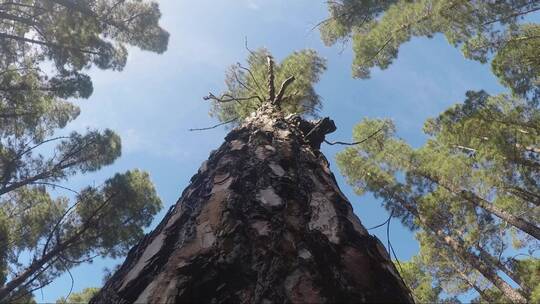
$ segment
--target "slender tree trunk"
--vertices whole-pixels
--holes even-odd
[[[442,238],[447,245],[465,262],[470,265],[479,272],[505,295],[512,303],[527,303],[526,298],[513,288],[497,274],[495,268],[490,265],[489,261],[482,260],[468,250],[463,246],[463,242],[459,239],[455,239],[447,235],[442,230],[436,230],[435,233],[438,237]]]
[[[518,291],[514,289],[497,274],[496,268],[489,260],[485,260],[480,258],[465,247],[464,242],[460,237],[452,237],[442,230],[432,225],[423,219],[417,209],[411,204],[405,200],[399,197],[395,197],[406,210],[417,218],[422,225],[423,228],[434,234],[441,243],[446,244],[451,252],[453,252],[462,260],[480,273],[497,288],[513,303],[527,303],[526,299]]]
[[[514,186],[510,186],[510,187],[504,189],[507,191],[511,194],[515,195],[527,202],[532,204],[536,206],[540,206],[540,195],[538,194],[533,193],[522,188]]]
[[[439,178],[425,174],[421,174],[429,180],[432,181],[448,191],[463,198],[471,204],[477,207],[481,208],[507,222],[511,225],[530,235],[539,240],[540,240],[540,228],[534,224],[527,221],[495,206],[495,205],[474,193],[474,192],[466,190],[457,190],[443,182]]]
[[[455,268],[454,268],[462,279],[464,281],[479,294],[482,299],[488,303],[495,303],[495,302],[489,295],[485,293],[483,289],[482,289],[464,273],[459,269],[457,267]]]
[[[315,125],[295,116],[283,118],[269,106],[263,106],[240,126],[229,133],[224,144],[212,153],[193,178],[177,203],[169,211],[157,228],[132,249],[121,267],[108,281],[91,303],[320,303],[413,302],[411,296],[379,240],[368,233],[354,214],[351,205],[340,190],[319,147],[326,134],[336,129],[328,118]]]
[[[463,197],[472,204],[482,208],[488,212],[493,214],[498,217],[507,222],[511,225],[517,228],[539,240],[540,240],[540,228],[532,223],[529,222],[506,211],[499,208],[490,202],[469,191],[462,191]]]
[[[476,247],[479,252],[482,259],[487,260],[507,275],[516,283],[521,287],[522,291],[523,291],[528,294],[530,292],[530,288],[523,281],[518,275],[516,272],[511,270],[498,259],[493,256],[488,252],[481,247],[480,246],[476,246]]]

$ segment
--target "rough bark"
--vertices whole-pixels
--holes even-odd
[[[132,249],[121,267],[108,281],[91,303],[187,303],[323,303],[414,302],[380,241],[368,233],[354,214],[351,205],[340,190],[325,158],[318,149],[325,134],[336,130],[333,121],[326,119],[317,123],[306,121],[296,116],[283,117],[269,104],[262,107],[241,125],[228,134],[223,145],[212,153],[193,178],[177,203],[169,211],[157,228]]]

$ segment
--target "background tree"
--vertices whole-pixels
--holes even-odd
[[[516,247],[534,250],[538,239],[538,210],[525,195],[515,195],[510,189],[517,187],[522,193],[534,195],[538,188],[538,172],[528,166],[536,166],[538,156],[530,145],[538,141],[538,135],[523,126],[537,125],[538,111],[528,103],[507,96],[487,97],[483,92],[485,108],[471,106],[478,94],[471,92],[466,103],[453,108],[426,123],[426,130],[431,137],[423,147],[414,150],[403,141],[395,137],[395,130],[391,121],[377,120],[365,120],[354,128],[354,139],[362,139],[371,134],[376,134],[371,140],[347,149],[337,156],[338,166],[359,194],[369,190],[383,200],[386,208],[393,211],[412,229],[419,229],[438,241],[424,247],[446,248],[453,257],[460,259],[498,288],[509,298],[516,296],[515,300],[521,301],[519,293],[529,294],[532,289],[511,264],[512,259],[504,260],[502,252],[509,247],[507,235],[520,239]],[[501,282],[502,278],[497,275],[498,270],[504,272],[521,287],[519,292],[510,290]],[[454,248],[449,239],[460,246]],[[507,134],[519,134],[517,138]]]
[[[518,260],[514,261],[516,270],[523,280],[527,281],[527,284],[534,287],[530,294],[530,303],[537,303],[540,299],[540,280],[539,276],[540,270],[540,260],[533,258],[525,258],[527,259]],[[504,302],[504,298],[498,290],[494,289],[488,289],[483,292],[489,297],[478,297],[472,300],[473,303],[485,303]]]
[[[90,97],[92,90],[91,79],[83,72],[93,66],[103,69],[122,70],[127,60],[127,44],[158,53],[166,51],[169,34],[158,26],[160,12],[157,4],[149,1],[75,0],[56,0],[0,2],[0,241],[3,251],[0,257],[0,301],[22,300],[29,297],[32,291],[45,285],[74,266],[91,260],[97,256],[122,256],[142,235],[142,227],[149,225],[152,217],[162,207],[147,173],[135,170],[115,175],[100,186],[85,188],[79,192],[60,185],[72,175],[96,171],[112,162],[121,155],[121,139],[111,130],[89,130],[83,134],[75,132],[58,136],[59,131],[79,115],[79,108],[65,99]],[[65,189],[68,196],[51,196],[50,189]]]
[[[531,299],[534,287],[529,280],[520,275],[514,259],[504,254],[507,248],[527,249],[530,255],[536,248],[540,237],[538,223],[538,167],[539,161],[538,106],[540,66],[538,62],[540,45],[537,23],[523,23],[526,15],[540,10],[540,1],[382,1],[345,0],[328,2],[330,17],[319,24],[324,42],[328,45],[352,39],[355,56],[353,64],[353,77],[368,78],[373,67],[385,69],[397,58],[400,46],[414,37],[432,37],[439,33],[444,35],[450,44],[460,47],[465,57],[485,63],[491,61],[492,70],[502,83],[511,90],[512,95],[489,96],[486,92],[468,92],[465,103],[454,106],[436,118],[426,121],[425,132],[431,137],[423,147],[414,149],[395,136],[391,121],[365,120],[355,128],[354,135],[357,140],[373,132],[380,133],[369,142],[346,150],[338,156],[341,169],[360,194],[368,190],[383,199],[385,206],[401,218],[411,229],[418,229],[422,248],[422,259],[429,258],[436,281],[446,277],[457,295],[468,288],[475,290],[487,301],[504,298],[519,302],[525,300],[521,294]],[[519,290],[512,290],[496,272],[503,272],[519,285]],[[429,247],[442,248],[448,253],[441,257],[429,251]],[[467,266],[447,271],[450,264]]]
[[[420,244],[420,251],[417,257],[424,270],[430,274],[432,279],[446,295],[452,295],[455,297],[444,300],[456,301],[455,296],[465,294],[472,290],[476,292],[483,299],[487,301],[494,302],[487,293],[487,286],[491,286],[489,281],[485,280],[479,272],[465,263],[463,263],[461,259],[441,245],[440,241],[427,233],[418,232],[416,236]],[[505,300],[504,296],[499,292],[501,300]]]
[[[386,68],[397,58],[400,46],[414,37],[426,37],[430,38],[439,33],[443,34],[450,44],[461,47],[464,56],[484,63],[493,59],[492,64],[493,70],[503,84],[511,88],[516,95],[533,99],[538,99],[540,93],[538,79],[540,72],[540,46],[539,26],[533,23],[519,23],[526,15],[540,10],[540,2],[526,0],[494,1],[432,0],[410,1],[402,0],[386,1],[341,0],[328,2],[329,18],[320,24],[322,40],[328,45],[351,39],[355,56],[353,64],[353,77],[368,78],[373,67]]]

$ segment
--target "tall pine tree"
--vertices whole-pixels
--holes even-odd
[[[224,142],[201,167],[179,199],[155,230],[130,251],[124,263],[93,299],[91,303],[125,303],[148,302],[171,303],[197,302],[206,303],[271,303],[276,302],[307,303],[413,302],[409,292],[379,240],[369,235],[352,211],[352,207],[339,189],[327,161],[319,150],[326,134],[335,131],[335,124],[327,118],[309,122],[293,111],[303,111],[303,99],[295,96],[313,96],[312,85],[317,80],[303,69],[291,69],[280,78],[278,71],[285,73],[287,66],[309,66],[311,58],[319,58],[312,52],[298,52],[276,66],[270,56],[266,57],[266,79],[260,78],[249,67],[245,71],[252,80],[251,85],[265,85],[267,91],[258,91],[262,104],[256,104],[257,98],[252,99],[258,109],[247,116],[241,99],[250,95],[235,95],[247,89],[247,80],[237,82],[243,89],[233,92],[229,83],[229,91],[219,97],[210,94],[209,98],[241,121],[226,137]],[[273,84],[283,78],[280,89]],[[297,79],[307,81],[295,85]],[[253,68],[262,67],[249,64]]]

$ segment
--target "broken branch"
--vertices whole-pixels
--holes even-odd
[[[272,57],[271,56],[267,56],[268,74],[268,87],[269,99],[272,103],[275,99],[275,86],[274,81],[275,83],[274,66],[274,62]]]
[[[291,76],[284,81],[281,86],[277,96],[274,101],[274,103],[279,105],[281,102],[283,98],[283,96],[288,86],[293,82],[294,82],[295,78],[294,76]]]

